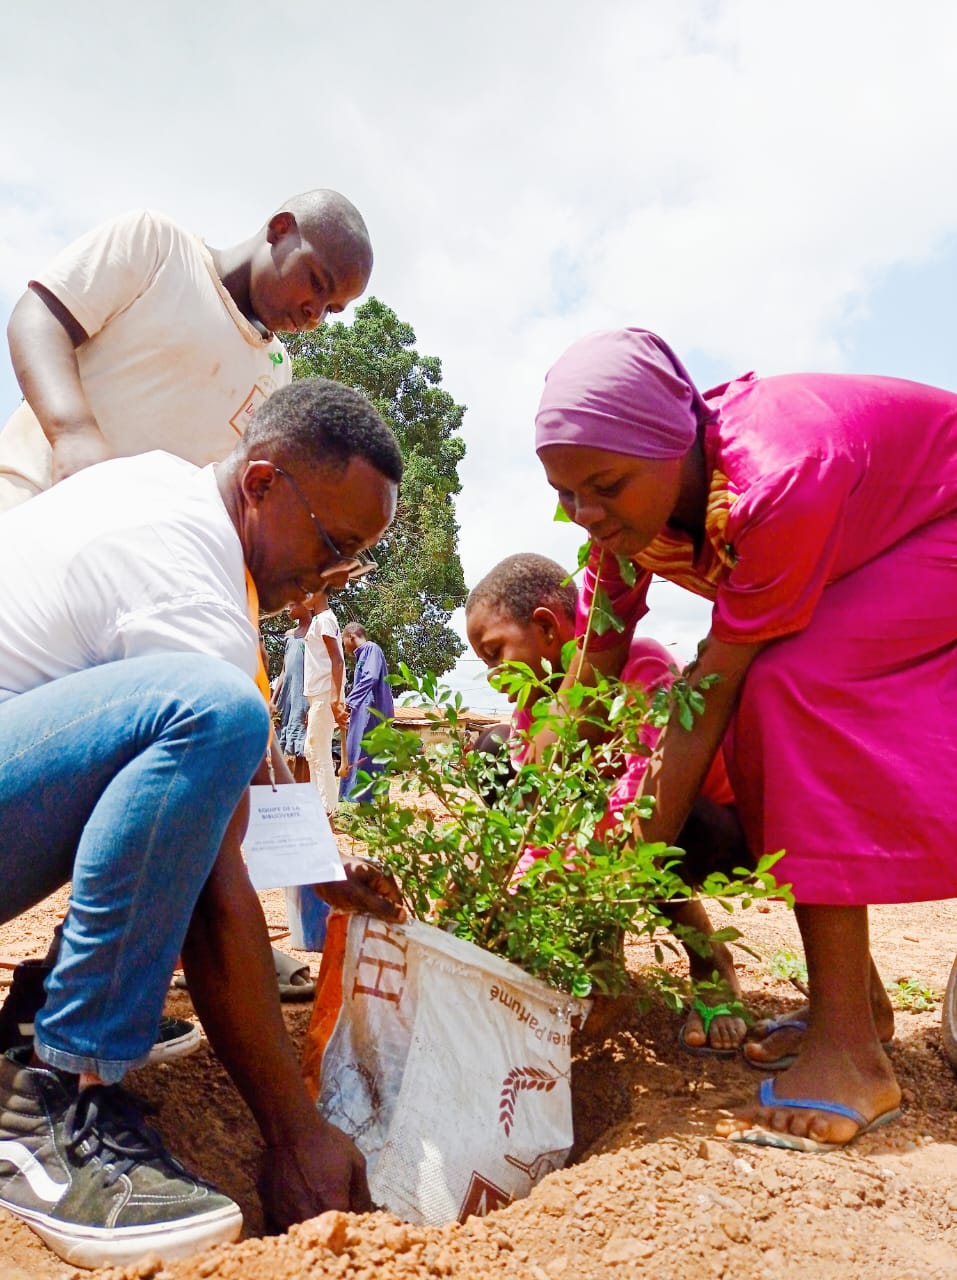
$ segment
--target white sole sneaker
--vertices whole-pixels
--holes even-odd
[[[95,1084],[77,1092],[76,1077],[49,1068],[31,1066],[29,1045],[0,1056],[0,1205],[29,1226],[60,1258],[78,1267],[127,1266],[152,1253],[170,1261],[187,1257],[212,1245],[234,1241],[242,1230],[242,1214],[235,1202],[192,1173],[165,1149],[158,1134],[145,1123],[138,1100],[119,1086]]]
[[[188,1056],[198,1049],[202,1041],[202,1033],[198,1026],[184,1019],[165,1016],[160,1021],[156,1039],[143,1066],[166,1063]],[[21,1037],[32,1040],[34,1036],[34,1023],[17,1024]]]
[[[48,1219],[42,1214],[4,1203],[0,1197],[0,1203],[33,1229],[53,1252],[67,1263],[86,1269],[129,1266],[149,1254],[158,1254],[165,1263],[192,1256],[215,1244],[235,1242],[241,1233],[243,1220],[238,1206],[225,1207],[189,1220],[162,1225],[156,1224],[116,1229],[72,1226],[65,1232],[62,1223]]]
[[[152,1047],[147,1059],[147,1065],[170,1062],[189,1055],[199,1049],[202,1039],[200,1027],[183,1019],[164,1017],[160,1022],[157,1038]]]

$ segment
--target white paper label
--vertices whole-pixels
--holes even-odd
[[[344,880],[345,874],[332,831],[317,789],[312,783],[279,784],[275,789],[270,785],[254,785],[250,787],[250,816],[243,849],[251,882],[257,890],[280,887],[316,884]]]

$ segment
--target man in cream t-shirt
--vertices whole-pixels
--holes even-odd
[[[275,332],[313,329],[364,291],[372,266],[372,250],[362,216],[344,196],[330,190],[315,190],[290,198],[252,237],[226,250],[215,250],[164,215],[144,210],[123,214],[68,245],[31,283],[15,307],[8,331],[12,361],[25,398],[0,433],[0,514],[95,462],[161,449],[200,466],[223,459],[242,435],[258,405],[291,381],[290,361]],[[34,962],[17,966],[9,999],[0,1012],[0,1048],[6,1047],[11,1031],[30,1027],[48,965]],[[163,1027],[162,1054],[171,1054],[182,1038],[177,1027]]]
[[[0,511],[9,509],[90,463],[160,448],[201,466],[223,458],[242,434],[258,404],[291,380],[289,358],[275,332],[310,330],[364,292],[371,271],[372,252],[364,222],[352,203],[334,191],[316,190],[292,198],[251,238],[226,250],[213,249],[163,215],[143,210],[125,214],[91,231],[61,253],[30,284],[14,309],[8,331],[12,362],[25,399],[0,433]]]

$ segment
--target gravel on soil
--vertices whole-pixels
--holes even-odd
[[[251,1117],[206,1045],[189,1059],[136,1072],[129,1084],[157,1110],[153,1120],[176,1155],[240,1202],[246,1221],[245,1239],[166,1267],[154,1256],[121,1271],[79,1272],[57,1260],[24,1225],[0,1210],[0,1280],[80,1280],[291,1280],[306,1276],[364,1280],[418,1280],[446,1276],[467,1280],[589,1280],[593,1277],[646,1276],[661,1280],[775,1280],[800,1273],[818,1280],[879,1277],[883,1280],[950,1280],[957,1275],[957,1083],[940,1052],[939,1007],[923,1013],[899,1012],[891,1055],[905,1093],[904,1119],[840,1152],[810,1155],[731,1144],[713,1136],[715,1114],[749,1097],[760,1078],[741,1063],[697,1058],[679,1048],[677,1018],[653,998],[646,1012],[627,1012],[600,1042],[580,1044],[572,1073],[577,1141],[571,1167],[548,1176],[529,1197],[487,1217],[436,1229],[413,1228],[384,1213],[360,1216],[329,1212],[278,1237],[259,1238],[263,1223],[254,1185],[260,1142]],[[957,903],[878,907],[870,912],[875,956],[885,980],[914,979],[942,990],[957,948]],[[772,976],[769,960],[780,951],[800,951],[793,917],[781,904],[761,904],[736,921],[757,953],[738,956],[746,998],[755,1016],[795,1008],[801,997],[788,983]],[[61,894],[0,930],[0,955],[41,955],[66,895]],[[653,960],[649,943],[629,947],[629,965],[638,982]],[[302,1042],[310,1008],[288,1004],[284,1013],[292,1036]],[[283,923],[282,894],[262,895],[269,923]],[[168,1013],[193,1016],[187,993],[170,991]]]

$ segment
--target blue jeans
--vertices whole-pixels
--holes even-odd
[[[46,1005],[36,1020],[36,1052],[46,1063],[73,1072],[90,1071],[113,1083],[148,1055],[162,1012],[166,991],[198,897],[214,863],[228,823],[266,748],[269,722],[264,702],[250,677],[217,658],[185,653],[119,661],[70,675],[0,703],[0,922],[9,920],[72,879],[72,894],[58,959],[48,980]]]

